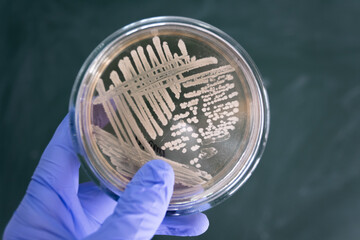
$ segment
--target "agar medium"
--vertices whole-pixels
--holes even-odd
[[[90,55],[79,72],[73,90],[70,105],[72,133],[81,159],[89,174],[105,191],[114,196],[119,196],[138,169],[147,162],[153,159],[160,159],[170,164],[174,170],[175,176],[174,191],[167,214],[186,214],[205,210],[223,201],[243,184],[257,165],[266,143],[269,124],[269,109],[267,97],[260,75],[255,65],[242,47],[226,34],[214,27],[193,19],[178,17],[157,17],[140,21],[126,26],[105,39]]]

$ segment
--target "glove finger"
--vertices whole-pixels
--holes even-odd
[[[88,182],[80,184],[78,194],[79,199],[83,208],[86,212],[88,216],[95,220],[97,223],[102,224],[105,219],[113,213],[117,202],[100,189],[95,183],[91,182]]]
[[[109,120],[105,112],[103,105],[98,104],[100,105],[95,105],[93,106],[93,110],[94,112],[92,121],[94,125],[98,126],[102,128],[106,126],[109,122]],[[114,105],[114,110],[116,110],[116,108]],[[112,100],[111,103],[113,104]]]
[[[119,200],[114,213],[108,218],[104,222],[98,231],[88,237],[87,239],[151,239],[162,222],[167,210],[169,202],[173,192],[174,180],[174,174],[170,165],[163,161],[159,160],[153,160],[144,165],[135,175],[126,188],[122,196]]]
[[[49,185],[56,191],[64,190],[65,189],[70,188],[77,192],[78,184],[78,175],[80,163],[79,162],[75,151],[72,142],[69,125],[69,113],[63,120],[57,129],[53,137],[44,152],[37,167],[33,176],[33,179],[42,183]]]
[[[205,214],[201,213],[196,213],[196,214],[181,216],[169,216],[165,217],[162,223],[155,234],[159,235],[163,235],[184,236],[196,236],[200,235],[206,231],[209,227],[209,223],[208,219]]]

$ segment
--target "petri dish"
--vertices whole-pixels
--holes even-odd
[[[182,215],[205,210],[218,204],[230,196],[248,179],[258,162],[266,144],[269,126],[269,108],[267,95],[257,68],[245,50],[234,40],[219,29],[198,20],[180,17],[155,17],[136,22],[117,31],[104,40],[90,55],[82,66],[74,85],[70,102],[70,123],[74,141],[81,160],[91,178],[108,193],[115,198],[121,195],[130,179],[142,165],[153,159],[160,159],[166,161],[173,167],[175,174],[174,192],[168,210],[168,215]]]

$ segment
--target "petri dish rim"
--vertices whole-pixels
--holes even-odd
[[[226,176],[233,179],[217,191],[201,199],[170,205],[168,211],[170,215],[186,214],[205,210],[218,204],[226,199],[234,193],[249,177],[257,165],[265,147],[269,129],[269,117],[270,119],[268,98],[259,73],[258,69],[244,49],[234,40],[222,31],[210,25],[200,21],[188,18],[180,17],[157,17],[139,21],[131,24],[115,32],[98,45],[83,64],[77,77],[72,92],[70,102],[70,124],[74,142],[79,154],[81,160],[91,178],[107,192],[115,198],[121,194],[118,189],[109,183],[109,179],[105,179],[89,161],[88,153],[93,150],[81,141],[85,134],[79,124],[82,120],[77,110],[82,104],[81,100],[86,98],[79,89],[85,89],[80,87],[86,77],[90,78],[89,73],[94,70],[100,62],[101,57],[108,56],[104,53],[111,51],[111,47],[114,47],[114,42],[118,42],[132,34],[150,27],[174,24],[186,26],[200,30],[214,35],[222,40],[227,45],[232,48],[235,53],[240,56],[247,68],[250,78],[254,80],[252,91],[256,92],[259,102],[257,106],[260,115],[258,126],[259,130],[255,137],[250,155],[245,167],[242,167],[240,172],[235,168]],[[87,91],[88,94],[93,91]]]

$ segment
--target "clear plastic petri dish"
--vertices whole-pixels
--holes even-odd
[[[177,215],[203,211],[221,202],[230,196],[248,179],[258,162],[266,144],[269,125],[269,107],[266,93],[259,73],[254,63],[242,47],[230,37],[218,29],[201,21],[180,17],[155,17],[131,24],[117,31],[104,40],[89,56],[80,70],[74,85],[70,102],[71,130],[81,161],[94,181],[115,198],[120,195],[132,177],[141,166],[152,159],[160,159],[166,161],[173,167],[175,174],[174,192],[167,213]]]

